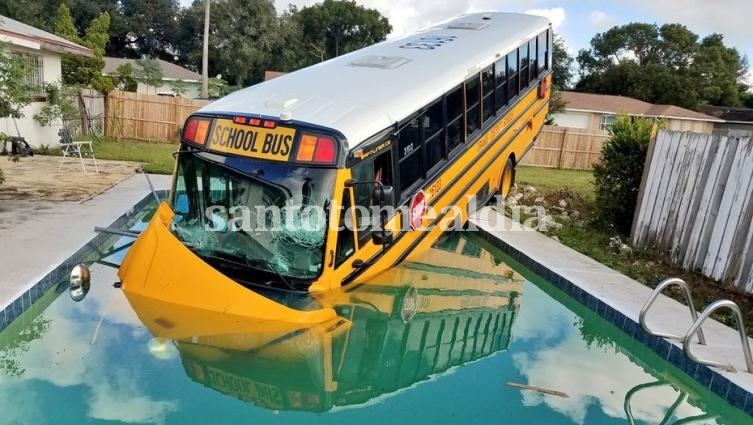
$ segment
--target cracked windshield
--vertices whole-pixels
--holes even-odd
[[[225,269],[242,269],[249,267],[303,280],[317,277],[322,271],[323,248],[326,232],[326,216],[334,182],[335,170],[299,167],[217,155],[200,152],[185,152],[180,155],[173,204],[175,215],[172,230],[176,236],[198,255]]]

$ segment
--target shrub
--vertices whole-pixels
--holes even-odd
[[[629,117],[623,114],[619,116],[610,129],[611,138],[603,145],[601,153],[601,163],[595,166],[593,171],[596,189],[596,198],[601,220],[607,224],[613,225],[616,230],[624,235],[628,235],[630,231],[649,143],[652,133],[654,122],[650,119],[638,117]]]
[[[3,184],[4,182],[4,177],[2,169],[0,169],[0,184]]]

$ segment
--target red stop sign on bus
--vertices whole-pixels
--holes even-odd
[[[410,214],[409,216],[411,228],[414,230],[418,228],[422,227],[422,220],[425,214],[426,210],[426,199],[425,195],[423,191],[419,191],[413,195],[410,206]]]

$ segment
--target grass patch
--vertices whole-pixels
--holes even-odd
[[[579,213],[578,219],[562,220],[556,219],[563,227],[556,231],[549,231],[548,235],[557,237],[561,243],[652,288],[665,278],[678,277],[684,280],[691,286],[697,307],[701,309],[712,302],[721,299],[731,299],[740,306],[746,323],[753,323],[753,296],[693,271],[687,271],[670,262],[666,253],[637,249],[628,254],[621,254],[610,246],[610,239],[618,235],[616,230],[598,220],[593,179],[590,171],[553,169],[534,167],[519,167],[516,174],[516,179],[520,185],[532,185],[538,190],[534,196],[539,196],[549,203],[547,207],[556,206],[557,199],[561,198],[563,188],[581,195],[584,202],[576,207]],[[726,310],[721,310],[714,318],[734,328],[736,327],[733,316]],[[684,295],[676,288],[672,288],[664,293],[685,304]],[[753,327],[747,327],[748,334],[753,337]],[[623,242],[628,238],[622,236]]]
[[[147,173],[160,174],[173,174],[175,161],[172,155],[178,149],[177,144],[171,143],[166,143],[148,142],[133,140],[123,140],[119,141],[112,138],[107,138],[102,141],[94,141],[94,151],[97,159],[110,160],[132,161],[142,163],[144,169]],[[46,148],[38,149],[38,154],[49,155],[61,155],[59,147]]]
[[[523,166],[516,167],[516,179],[519,183],[533,185],[539,192],[552,192],[564,188],[566,188],[578,193],[587,201],[595,201],[595,189],[593,175],[589,170],[573,170]]]

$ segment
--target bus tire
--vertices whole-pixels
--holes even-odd
[[[502,170],[500,177],[500,181],[498,193],[503,199],[507,199],[514,185],[515,179],[515,166],[514,162],[512,158],[508,157]]]

